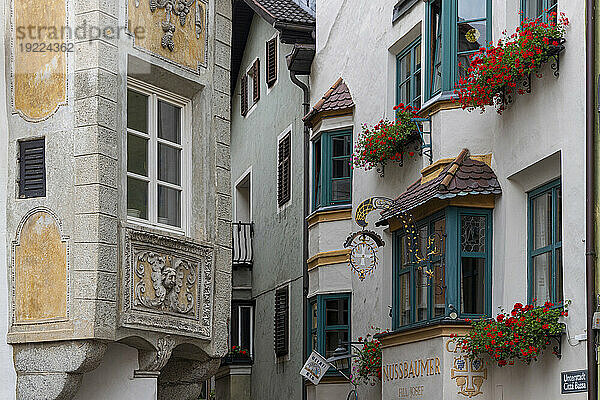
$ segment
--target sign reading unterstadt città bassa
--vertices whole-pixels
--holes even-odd
[[[567,394],[576,393],[587,392],[587,370],[578,370],[576,371],[567,371],[561,373],[561,394]]]

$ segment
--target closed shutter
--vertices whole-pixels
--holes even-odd
[[[290,200],[291,194],[290,186],[291,186],[290,172],[291,166],[290,152],[291,142],[291,136],[288,132],[280,141],[278,145],[278,189],[277,193],[278,199],[278,205],[282,206]]]
[[[19,142],[19,158],[20,166],[19,189],[19,198],[43,197],[46,195],[45,147],[45,139],[39,139],[37,140],[23,141]]]
[[[253,102],[255,103],[259,100],[260,96],[260,76],[259,59],[256,59],[254,63],[253,70]]]
[[[266,42],[266,61],[267,59],[266,68],[266,84],[270,87],[274,84],[277,78],[277,38],[274,38]]]
[[[274,343],[275,353],[277,357],[280,357],[288,354],[289,320],[288,286],[276,290],[275,297],[274,338]]]
[[[244,74],[241,79],[241,83],[240,84],[241,88],[240,92],[241,100],[241,115],[244,116],[247,114],[248,110],[248,75]]]

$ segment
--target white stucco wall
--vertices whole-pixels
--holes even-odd
[[[84,375],[82,381],[81,386],[74,400],[128,400],[132,399],[145,400],[156,400],[157,396],[157,380],[154,378],[133,378],[133,374],[134,370],[138,369],[138,350],[122,344],[114,343],[109,345],[101,365],[96,369]]]
[[[16,374],[14,369],[12,347],[8,345],[6,340],[9,323],[9,314],[8,267],[6,215],[6,207],[8,176],[8,120],[7,115],[8,111],[6,99],[7,88],[6,83],[6,70],[4,62],[0,62],[0,106],[0,243],[5,243],[0,248],[0,374],[0,398],[9,400],[15,398],[16,388]],[[6,2],[0,2],[0,32],[5,32],[6,13],[7,7]],[[5,60],[5,36],[0,34],[0,60]]]
[[[560,384],[547,385],[542,382],[560,382],[560,371],[584,369],[586,365],[585,343],[573,338],[585,332],[585,164],[584,117],[585,86],[584,10],[579,2],[560,1],[558,10],[567,14],[571,23],[566,35],[566,49],[560,57],[560,78],[554,78],[547,64],[542,70],[544,78],[533,77],[532,93],[516,97],[514,103],[500,116],[492,108],[483,114],[456,109],[437,112],[432,117],[433,159],[456,157],[463,148],[468,148],[471,154],[492,154],[492,167],[504,192],[496,201],[493,220],[492,312],[496,313],[499,306],[509,308],[516,302],[527,302],[527,191],[544,184],[558,176],[562,179],[564,298],[572,300],[567,324],[571,340],[563,339],[563,358],[559,360],[549,355],[536,365],[492,370],[490,376],[492,388],[501,390],[505,399],[557,398],[560,394]],[[424,36],[425,3],[420,1],[395,24],[391,23],[394,2],[379,0],[352,2],[345,0],[329,0],[317,6],[317,51],[311,74],[311,104],[315,104],[341,75],[348,86],[355,104],[353,119],[355,143],[363,123],[374,124],[383,116],[392,117],[395,100],[396,55],[419,34]],[[387,245],[380,251],[382,261],[375,273],[362,282],[352,275],[352,337],[365,336],[371,325],[390,329],[392,235],[372,225],[368,226],[381,234]],[[416,156],[406,161],[403,167],[387,165],[383,179],[374,171],[353,170],[353,209],[366,198],[376,195],[396,197],[419,177],[419,170],[429,162]],[[316,251],[341,249],[348,234],[348,225],[333,221],[312,229],[310,241],[311,255]],[[492,39],[497,40],[503,30],[514,31],[519,22],[519,0],[493,0]],[[337,275],[311,272],[310,292],[331,291],[336,284],[334,278],[341,275],[336,265]],[[347,290],[347,281],[340,278],[340,291]],[[360,228],[352,223],[352,231]],[[374,214],[369,222],[377,220]]]

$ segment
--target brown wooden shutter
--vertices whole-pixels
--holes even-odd
[[[288,341],[289,331],[289,315],[288,288],[287,286],[280,289],[276,290],[275,297],[274,338],[274,343],[275,353],[277,357],[280,357],[288,354],[288,349],[289,345]]]
[[[247,114],[248,110],[248,75],[244,74],[241,79],[241,83],[240,84],[241,88],[240,92],[241,100],[241,115],[244,116]]]
[[[260,76],[259,59],[255,59],[257,60],[254,62],[253,71],[253,102],[255,103],[259,100],[260,96]]]
[[[291,163],[290,155],[291,149],[291,137],[289,132],[285,137],[281,139],[278,145],[278,189],[277,193],[278,199],[278,205],[281,206],[288,202],[291,196],[291,189],[290,191],[291,181],[290,175]]]
[[[19,167],[20,171],[19,182],[19,198],[45,197],[46,193],[45,149],[45,139],[32,140],[19,142]]]
[[[266,84],[270,87],[274,84],[277,78],[277,38],[274,38],[266,42]]]

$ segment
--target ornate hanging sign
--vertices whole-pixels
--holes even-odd
[[[357,274],[358,278],[362,281],[377,267],[379,259],[378,260],[377,252],[379,247],[383,247],[385,244],[379,235],[372,231],[363,230],[358,232],[352,233],[346,240],[344,244],[344,248],[350,248],[351,252],[349,258],[349,264],[353,272]]]

